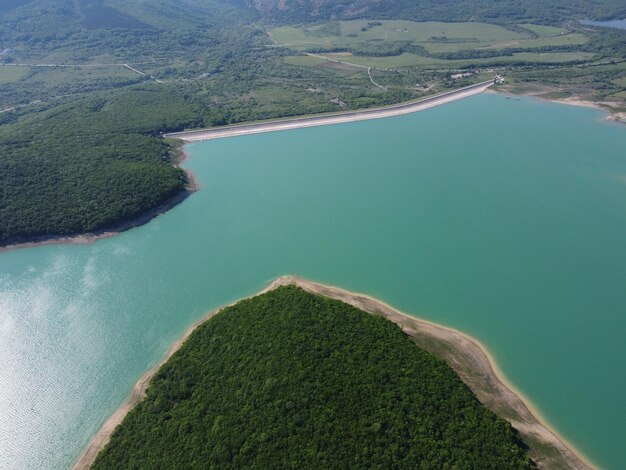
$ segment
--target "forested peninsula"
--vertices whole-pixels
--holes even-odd
[[[91,468],[191,468],[201,463],[204,467],[309,468],[427,468],[464,467],[501,469],[508,468],[534,468],[519,438],[510,425],[482,407],[459,378],[444,362],[416,347],[396,325],[380,317],[375,317],[342,303],[312,295],[290,285],[234,305],[200,326],[151,381],[146,398],[131,411]]]
[[[413,100],[476,83],[503,73],[516,92],[528,92],[556,99],[582,96],[616,113],[626,111],[624,86],[626,78],[626,32],[579,25],[578,19],[600,19],[626,16],[623,1],[611,0],[598,3],[580,1],[486,2],[475,0],[433,2],[429,0],[410,2],[357,0],[343,4],[325,0],[317,2],[156,0],[152,2],[112,0],[11,0],[0,3],[0,246],[121,227],[181,195],[189,184],[176,163],[174,148],[161,134],[188,129],[369,108]]]
[[[195,327],[161,367],[141,380],[133,395],[140,400],[108,438],[123,414],[107,424],[78,462],[76,469],[88,468],[96,454],[108,441],[90,468],[193,468],[201,463],[204,467],[311,468],[522,468],[554,468],[588,468],[566,446],[534,419],[517,397],[502,393],[487,358],[471,341],[456,332],[406,316],[373,299],[289,276],[278,279],[260,294],[208,315],[208,320]],[[493,412],[495,408],[523,430],[522,435]],[[489,410],[476,398],[489,402]]]

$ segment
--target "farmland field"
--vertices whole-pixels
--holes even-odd
[[[584,44],[588,38],[582,34],[568,32],[560,28],[529,24],[519,25],[511,30],[497,25],[481,23],[469,23],[418,22],[399,20],[353,20],[295,27],[291,26],[278,27],[271,30],[271,37],[278,44],[297,50],[304,50],[312,48],[337,48],[376,43],[400,41],[413,43],[422,47],[430,53],[451,52],[470,49],[503,48],[511,47],[526,48]]]
[[[333,53],[321,54],[317,57],[308,58],[319,60],[323,57],[333,60],[341,61],[345,63],[383,69],[392,69],[400,67],[440,68],[459,69],[474,65],[478,66],[496,62],[504,64],[511,63],[565,63],[575,61],[592,59],[593,54],[582,52],[548,52],[542,53],[534,52],[521,52],[505,56],[477,59],[455,60],[448,60],[426,57],[410,53],[405,53],[395,56],[378,57],[360,56],[343,53],[339,54]],[[306,59],[302,62],[303,66],[307,61]],[[318,65],[319,62],[310,64]]]
[[[93,67],[35,67],[1,66],[0,71],[0,84],[7,85],[0,90],[0,106],[13,105],[19,104],[45,97],[49,98],[57,96],[88,92],[106,88],[130,85],[144,80],[147,78],[121,66]],[[22,93],[15,93],[15,86],[20,86]]]
[[[17,81],[19,80],[28,74],[29,70],[27,67],[11,66],[0,66],[0,84],[4,84]]]

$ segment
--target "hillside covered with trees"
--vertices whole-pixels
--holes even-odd
[[[532,22],[538,21],[544,23],[561,23],[563,19],[612,18],[626,18],[626,5],[620,0],[502,0],[496,1],[478,0],[351,0],[344,2],[333,0],[247,0],[248,4],[277,21],[295,21],[306,22],[312,19],[335,18],[347,19],[364,18],[396,19],[400,18],[418,21],[469,21],[480,22],[484,21],[502,23],[522,20]]]
[[[344,303],[308,293],[295,286],[285,286],[227,308],[195,330],[179,351],[174,354],[152,379],[145,398],[127,415],[95,462],[94,469],[151,468],[433,468],[525,469],[534,468],[516,431],[508,423],[484,408],[447,364],[417,346],[395,324],[381,317],[370,315]]]

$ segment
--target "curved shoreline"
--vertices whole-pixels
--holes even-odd
[[[381,301],[369,296],[306,280],[297,276],[290,275],[277,278],[261,291],[246,298],[252,298],[284,285],[296,285],[306,291],[344,302],[371,314],[381,315],[400,326],[404,332],[412,338],[418,346],[444,359],[455,371],[475,394],[482,404],[511,423],[520,433],[530,448],[529,453],[540,468],[595,469],[595,465],[578,450],[552,428],[531,402],[509,382],[486,347],[476,339],[460,331],[406,314]],[[224,307],[213,310],[191,325],[179,339],[172,345],[162,361],[143,375],[133,388],[130,398],[121,405],[102,426],[73,465],[74,470],[87,470],[98,454],[107,444],[113,432],[136,403],[144,397],[150,380],[165,362],[174,354],[197,327],[224,309],[244,299],[240,299]],[[557,455],[548,455],[536,449],[547,445],[555,450]]]
[[[293,129],[388,117],[417,112],[484,92],[494,83],[490,80],[441,94],[427,97],[416,101],[398,103],[380,108],[374,108],[338,113],[316,115],[309,117],[284,118],[258,123],[218,127],[163,134],[164,138],[177,139],[181,144],[190,142],[242,135]],[[120,224],[91,232],[68,235],[45,235],[14,240],[4,245],[0,245],[0,253],[16,249],[58,244],[89,244],[103,238],[109,238],[132,228],[143,225],[176,206],[198,189],[193,173],[180,166],[188,156],[179,144],[174,150],[182,155],[175,163],[175,167],[182,168],[186,175],[188,183],[184,189],[156,207],[147,211],[136,217]]]
[[[48,245],[69,244],[90,244],[98,240],[115,236],[130,229],[144,225],[173,208],[184,201],[189,196],[199,189],[194,177],[193,173],[179,166],[182,160],[175,165],[184,171],[188,182],[182,190],[169,198],[158,206],[148,210],[140,215],[134,218],[111,227],[89,232],[70,235],[45,235],[34,237],[24,237],[27,241],[11,241],[5,245],[0,245],[0,253],[14,250]]]
[[[493,83],[491,80],[441,94],[427,97],[416,101],[397,103],[384,107],[317,115],[306,117],[283,118],[251,124],[241,124],[163,134],[164,138],[176,139],[183,143],[269,132],[382,118],[414,113],[484,92],[505,95],[510,94],[505,90],[488,90]],[[46,235],[35,237],[23,237],[25,241],[12,241],[4,245],[0,245],[0,253],[16,249],[58,244],[89,244],[103,238],[109,238],[132,228],[143,225],[176,206],[198,189],[193,173],[183,168],[190,184],[184,189],[157,207],[153,208],[133,219],[115,226],[98,230],[93,232],[70,235]],[[537,98],[549,102],[595,108],[608,113],[607,120],[626,125],[626,112],[613,112],[595,102],[570,99],[551,99],[543,98],[531,93],[522,94],[522,96]],[[179,167],[187,156],[184,150],[180,150],[184,157],[175,165]]]
[[[523,97],[537,99],[541,101],[552,103],[561,104],[579,107],[596,109],[606,114],[606,121],[622,124],[626,124],[626,112],[617,110],[613,106],[619,103],[611,102],[597,102],[574,95],[562,98],[551,98],[542,96],[545,90],[535,91],[529,91],[515,92],[510,89],[505,87],[500,89],[492,90],[486,90],[487,93],[516,98],[521,96]]]
[[[184,189],[176,194],[157,207],[149,210],[138,217],[110,228],[74,235],[56,235],[33,237],[31,241],[17,242],[13,242],[0,247],[0,253],[25,248],[31,248],[48,245],[71,244],[75,244],[79,245],[90,244],[98,240],[115,236],[130,229],[144,225],[153,219],[163,214],[182,202],[193,193],[196,189]]]

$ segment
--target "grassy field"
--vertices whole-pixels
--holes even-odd
[[[593,54],[581,52],[554,52],[538,53],[522,52],[506,56],[478,59],[456,60],[446,60],[422,56],[410,53],[403,53],[397,56],[379,57],[366,57],[343,53],[339,54],[334,53],[320,54],[319,57],[324,57],[333,60],[341,61],[348,64],[352,64],[381,69],[395,69],[403,67],[413,67],[437,69],[445,68],[450,69],[459,69],[473,65],[479,66],[483,64],[489,64],[495,61],[503,64],[512,63],[565,63],[575,61],[592,59]],[[322,60],[317,57],[308,57],[308,59]],[[302,65],[308,62],[304,60]]]
[[[582,61],[591,60],[594,56],[594,54],[585,52],[548,52],[542,53],[522,52],[513,54],[510,62],[525,61],[535,63],[564,63],[576,61]],[[506,61],[506,57],[503,59]]]
[[[4,84],[14,82],[19,80],[26,76],[29,72],[29,68],[25,67],[15,66],[0,66],[0,84]]]
[[[111,80],[122,79],[132,79],[137,78],[138,74],[122,66],[108,66],[104,67],[37,67],[33,68],[34,73],[32,79],[37,81],[44,82],[49,85],[57,85],[71,81],[87,81],[105,79]]]
[[[341,32],[343,37],[356,33],[361,40],[377,39],[396,40],[410,40],[418,43],[431,41],[432,38],[446,38],[451,41],[470,42],[493,42],[514,39],[523,39],[525,35],[508,30],[500,26],[482,23],[468,23],[418,22],[398,20],[378,21],[379,25],[367,26],[375,22],[363,20],[341,22]]]
[[[589,40],[586,36],[576,33],[570,33],[556,36],[540,37],[533,39],[514,40],[493,44],[485,48],[498,49],[507,47],[520,48],[532,48],[549,47],[575,45],[580,45],[584,44]]]
[[[331,45],[337,46],[349,43],[368,41],[397,40],[418,42],[429,42],[434,38],[447,37],[449,41],[454,41],[471,43],[503,41],[513,39],[522,39],[530,36],[507,30],[499,26],[480,23],[451,23],[429,22],[420,23],[416,22],[399,20],[387,20],[381,21],[369,20],[337,21],[338,28],[331,28],[326,24],[304,27],[282,27],[276,28],[271,31],[272,36],[277,43],[296,47],[301,46],[318,45],[322,46]],[[338,34],[332,34],[335,30]]]
[[[626,77],[622,77],[614,81],[615,85],[619,86],[625,89],[626,89]]]
[[[304,56],[288,56],[284,58],[284,62],[291,65],[311,67],[317,66],[328,62],[326,59],[318,57],[310,56],[302,55]]]
[[[370,57],[358,56],[350,54],[331,54],[321,55],[332,60],[337,60],[345,62],[374,68],[387,69],[393,69],[401,67],[437,67],[447,65],[454,67],[458,64],[465,63],[465,61],[449,61],[433,58],[425,57],[410,53],[403,53],[397,56],[381,57]]]
[[[333,22],[310,26],[293,27],[288,26],[271,29],[271,36],[276,43],[297,50],[304,50],[312,48],[328,48],[351,47],[358,45],[398,41],[408,41],[425,48],[429,53],[452,52],[470,49],[509,48],[536,48],[540,47],[584,44],[589,39],[581,33],[569,33],[560,28],[529,24],[519,25],[516,31],[492,24],[466,22],[462,23],[420,22],[397,20],[355,20],[349,21]]]
[[[564,28],[552,26],[532,24],[528,23],[520,24],[518,26],[528,30],[541,37],[556,36],[560,35],[564,32]]]
[[[6,85],[0,92],[0,106],[20,104],[33,100],[92,92],[96,90],[112,87],[125,86],[147,80],[148,78],[121,66],[91,67],[16,67],[1,66],[0,71],[0,83]],[[13,84],[20,87],[21,93],[17,93],[11,88]]]

